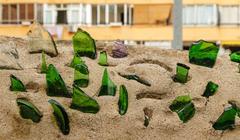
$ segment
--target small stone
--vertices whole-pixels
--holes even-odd
[[[57,56],[58,54],[57,48],[55,43],[52,37],[48,31],[41,25],[38,23],[36,22],[32,24],[29,31],[27,35],[28,35],[29,45],[29,53],[39,53],[44,52],[50,56],[53,57]]]
[[[128,55],[127,48],[123,43],[122,41],[118,40],[114,42],[112,52],[112,57],[117,58],[122,58],[127,56]]]

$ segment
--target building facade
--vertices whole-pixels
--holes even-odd
[[[173,39],[172,12],[174,4],[172,0],[0,0],[0,35],[4,35],[20,37],[26,36],[29,26],[33,21],[37,21],[44,25],[49,32],[57,39],[62,40],[70,40],[75,31],[80,27],[87,31],[97,40],[110,41],[119,39],[131,44],[143,44],[147,46],[156,46],[166,48],[171,48],[171,43]],[[193,41],[202,39],[210,41],[218,41],[221,45],[229,47],[240,46],[240,0],[183,0],[184,7],[183,10],[183,22],[184,26],[183,31],[183,37],[184,45],[187,46]]]

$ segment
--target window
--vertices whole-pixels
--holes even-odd
[[[106,25],[110,24],[111,25],[115,25],[130,24],[132,23],[132,8],[131,6],[126,4],[127,5],[121,4],[111,4],[107,5],[92,5],[92,11],[90,11],[92,15],[92,20],[91,18],[92,24],[93,25]]]
[[[31,21],[31,23],[34,19],[34,5],[32,4],[3,4],[2,7],[2,11],[0,13],[2,13],[1,18],[2,16],[2,23],[5,24],[18,24],[22,22],[23,21]]]
[[[37,21],[42,24],[43,22],[43,5],[41,4],[37,4]]]
[[[195,6],[184,6],[183,11],[183,24],[186,25],[194,25],[195,23]]]
[[[72,14],[71,17],[73,17],[71,23],[74,24],[79,24],[79,10],[72,10]]]
[[[67,24],[67,11],[65,10],[58,10],[57,13],[57,24]]]
[[[2,23],[8,23],[9,15],[9,5],[4,4],[3,6],[2,4]]]
[[[196,11],[196,15],[195,15],[197,19],[197,24],[200,25],[216,25],[217,23],[217,10],[216,6],[212,5],[204,5],[202,6],[197,6],[196,9],[197,7]]]
[[[53,24],[53,19],[52,21],[53,17],[53,12],[49,10],[46,10],[45,13],[45,22],[43,23],[48,24]]]
[[[32,20],[34,19],[34,5],[32,4],[27,4],[27,11],[28,15],[27,13],[27,19]]]
[[[120,23],[124,24],[124,5],[117,5],[117,22]]]
[[[98,6],[100,7],[100,14],[99,12],[100,16],[100,20],[99,18],[100,24],[105,24],[106,22],[105,23],[106,19],[105,15],[106,17],[105,11],[106,13],[106,7],[107,6],[103,5]]]
[[[97,25],[97,5],[92,5],[92,23],[93,25]]]
[[[22,4],[18,5],[20,6],[20,20],[25,20],[27,17],[26,13],[27,15],[26,10],[26,4]]]
[[[240,17],[239,13],[240,14],[239,10],[240,10],[239,6],[222,6],[219,8],[220,14],[220,24],[223,25],[228,25],[239,24],[239,19],[240,21],[239,15]]]
[[[85,25],[89,23],[88,18],[93,18],[90,16],[92,15],[86,15],[91,13],[92,12],[88,10],[91,10],[91,6],[89,9],[89,6],[84,4],[71,4],[67,6],[67,12],[68,24],[75,25]],[[89,19],[91,20],[93,19]]]
[[[86,5],[82,5],[82,12],[81,10],[82,19],[81,23],[85,25],[87,24],[87,15],[86,17],[87,13],[87,10]]]
[[[183,11],[183,24],[186,25],[217,25],[218,19],[218,15],[217,6],[215,5],[185,5]]]
[[[115,22],[115,5],[109,5],[109,23],[111,23]]]
[[[11,4],[10,7],[10,20],[14,22],[14,24],[17,20],[17,5],[15,4]]]

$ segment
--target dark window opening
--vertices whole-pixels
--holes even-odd
[[[57,13],[57,24],[67,24],[67,11],[65,10],[58,10]]]

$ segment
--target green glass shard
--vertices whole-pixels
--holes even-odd
[[[236,113],[237,113],[235,109],[231,106],[231,107],[226,108],[219,118],[217,120],[212,126],[215,130],[220,130],[233,129],[235,126],[235,119]]]
[[[176,74],[174,78],[174,81],[181,83],[186,83],[188,80],[188,75],[190,67],[189,67],[186,65],[185,64],[177,63]]]
[[[73,88],[73,92],[72,103],[70,107],[70,108],[75,109],[76,109],[85,113],[92,113],[96,114],[100,109],[100,107],[96,100],[94,100],[94,99],[90,97],[86,94],[79,88],[75,86]]]
[[[191,63],[195,64],[212,68],[214,65],[216,61],[219,49],[219,46],[218,48],[217,44],[201,40],[197,42],[192,44],[189,51],[189,57],[190,63]]]
[[[80,58],[82,57],[78,56],[78,54],[75,54],[73,59],[70,65],[70,67],[75,68],[76,65],[78,64],[82,64],[85,62]]]
[[[144,117],[144,126],[147,127],[148,127],[150,120],[150,119],[146,114]]]
[[[237,112],[238,117],[240,117],[240,106],[239,102],[232,100],[228,102],[228,103],[232,105],[232,106]]]
[[[234,52],[230,54],[230,57],[231,61],[235,62],[240,63],[240,51],[236,52]]]
[[[36,123],[40,122],[41,119],[43,115],[42,114],[35,105],[34,105],[25,98],[19,98],[16,100],[18,107],[19,105],[20,113],[21,117],[25,119],[30,119],[34,122]]]
[[[106,96],[104,95],[111,96],[115,96],[117,87],[112,81],[109,76],[106,68],[105,67],[104,73],[102,79],[102,84],[100,88],[100,90],[98,96]]]
[[[208,83],[205,90],[203,95],[202,96],[209,98],[209,97],[214,95],[217,91],[219,86],[211,81],[209,82]]]
[[[81,87],[87,87],[89,82],[89,74],[88,67],[84,64],[78,64],[75,66],[74,77],[74,85]]]
[[[69,134],[70,129],[69,124],[69,119],[67,114],[65,110],[61,104],[56,101],[52,99],[51,98],[48,102],[50,103],[54,111],[53,113],[57,122],[57,124],[63,134],[65,135]]]
[[[238,72],[240,73],[240,62],[238,65],[238,69],[239,71]]]
[[[47,90],[47,95],[50,96],[56,96],[67,97],[71,97],[71,96],[67,89],[66,85],[61,76],[58,72],[56,68],[55,69],[54,65],[50,64],[48,67],[47,73],[46,74]]]
[[[46,73],[47,71],[47,66],[45,57],[45,53],[43,52],[42,52],[42,60],[41,69],[41,73]]]
[[[26,88],[22,82],[22,81],[18,79],[18,78],[13,75],[10,75],[10,79],[11,83],[10,89],[11,91],[15,91],[26,92]]]
[[[123,85],[121,85],[120,88],[120,92],[118,104],[119,109],[119,113],[120,115],[124,115],[127,111],[128,107],[128,93],[126,87]]]
[[[104,51],[100,52],[100,54],[98,64],[102,66],[108,66],[107,55],[106,51]]]
[[[88,57],[92,59],[95,59],[97,55],[95,41],[90,35],[90,34],[85,31],[83,31],[83,30],[79,28],[78,30],[73,37],[73,42],[74,52],[78,54],[80,56],[84,56]]]
[[[124,75],[119,73],[119,75],[129,80],[134,80],[142,84],[147,86],[151,86],[151,84],[147,81],[140,78],[139,76],[135,75]]]
[[[194,115],[195,113],[195,109],[194,105],[191,101],[191,100],[190,96],[186,95],[188,96],[178,96],[172,103],[169,107],[171,110],[172,111],[177,113],[180,119],[181,121],[182,119],[183,123],[185,123],[191,119]]]

